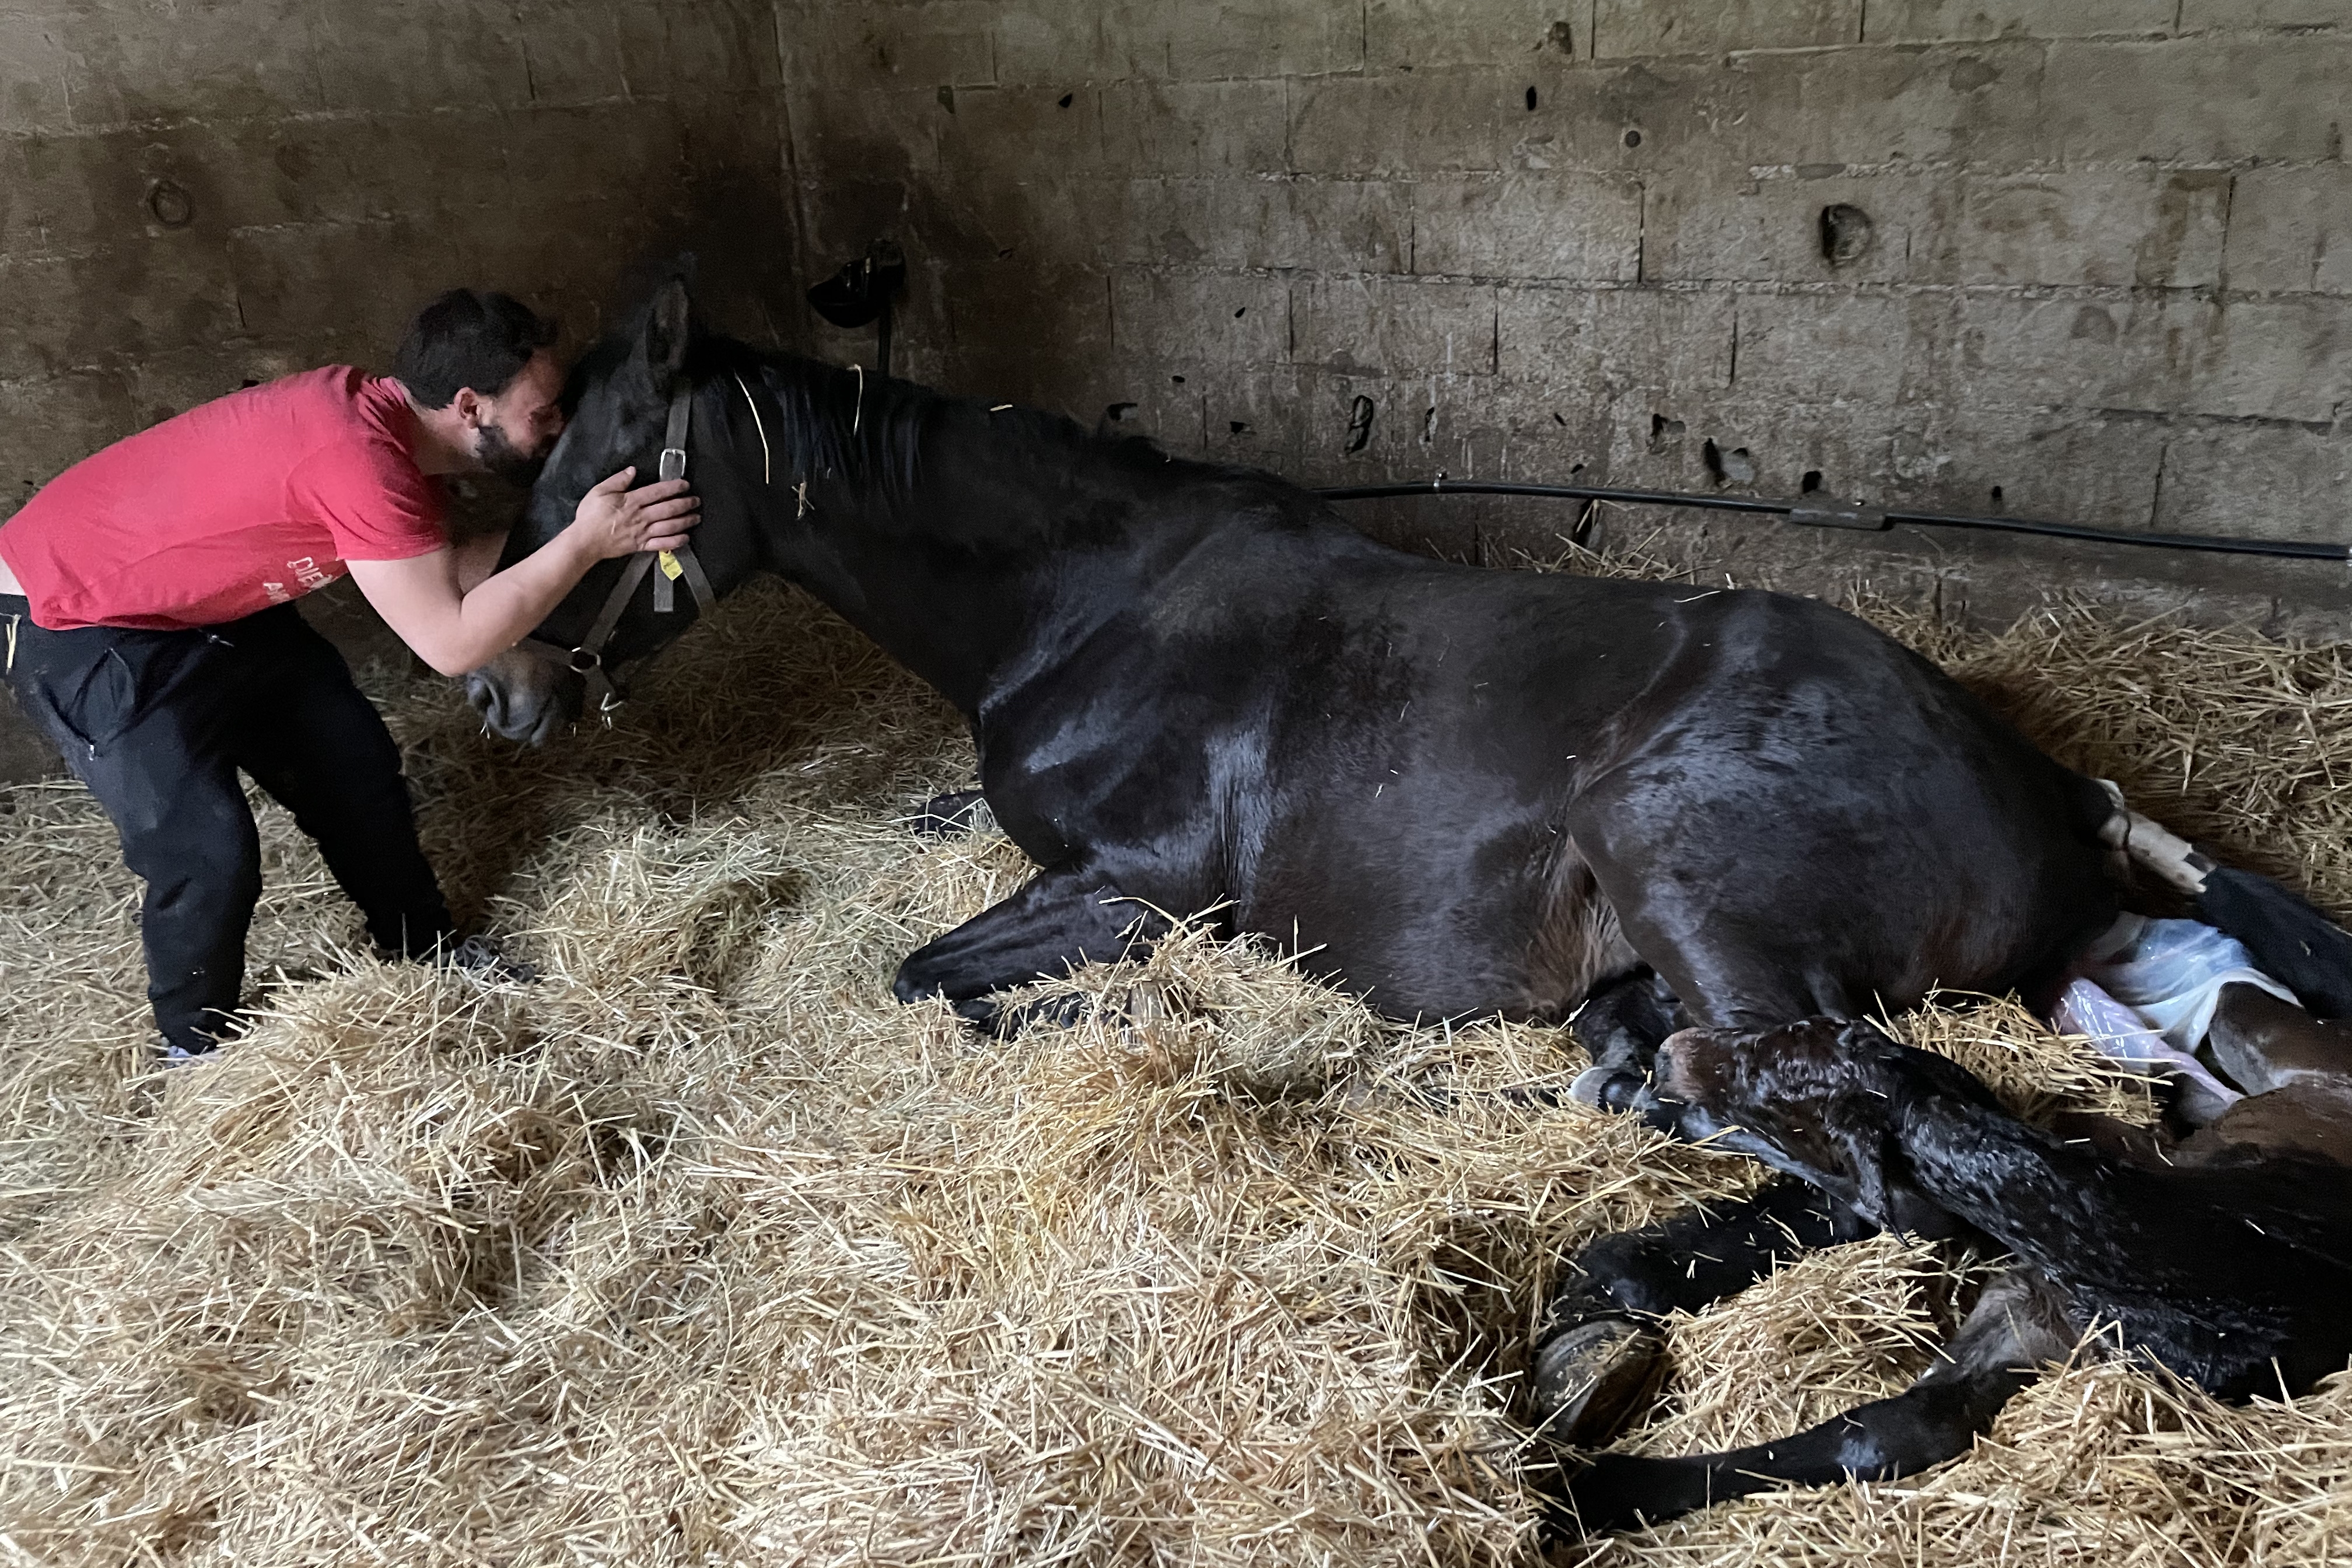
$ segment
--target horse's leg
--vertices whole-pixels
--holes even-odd
[[[1848,1479],[1884,1480],[1911,1474],[1965,1453],[2011,1397],[2032,1381],[2034,1365],[2066,1355],[2074,1339],[2054,1291],[2038,1276],[2017,1268],[1992,1283],[1938,1361],[1905,1393],[1863,1405],[1779,1441],[1725,1452],[1675,1458],[1602,1454],[1568,1479],[1564,1498],[1552,1504],[1552,1523],[1563,1532],[1592,1534],[1671,1519],[1717,1502],[1785,1484],[1822,1485]]]
[[[1528,1401],[1536,1424],[1557,1442],[1590,1447],[1612,1438],[1664,1374],[1664,1345],[1655,1324],[1670,1311],[1697,1310],[1747,1288],[1780,1260],[1811,1249],[1862,1238],[1876,1229],[1834,1200],[1799,1181],[1775,1180],[1745,1201],[1698,1208],[1638,1229],[1608,1235],[1585,1245],[1570,1263],[1570,1277],[1548,1310],[1529,1379]]]
[[[2219,1066],[2251,1096],[2298,1083],[2318,1081],[2338,1084],[2352,1080],[2352,1023],[2320,1021],[2305,1010],[2254,985],[2234,984],[2222,986],[2208,1039]]]
[[[944,996],[966,1018],[1003,1034],[1024,1019],[988,999],[991,994],[1059,973],[1086,962],[1115,960],[1139,950],[1167,927],[1164,919],[1128,900],[1100,874],[1080,866],[1043,871],[1015,893],[913,952],[901,963],[892,989],[901,1002]]]

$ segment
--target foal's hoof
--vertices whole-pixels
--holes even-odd
[[[1588,1068],[1570,1084],[1570,1097],[1584,1104],[1613,1113],[1638,1116],[1654,1130],[1672,1135],[1681,1133],[1684,1102],[1664,1099],[1647,1076],[1637,1070],[1603,1065]]]
[[[1611,1065],[1598,1065],[1586,1068],[1570,1083],[1570,1098],[1595,1109],[1621,1113],[1638,1111],[1643,1108],[1643,1100],[1649,1089],[1647,1077],[1639,1070]]]
[[[995,825],[982,790],[975,789],[945,793],[932,797],[908,821],[911,830],[919,837],[942,838],[979,831]]]
[[[1539,1349],[1529,1382],[1528,1400],[1538,1430],[1552,1442],[1578,1447],[1593,1447],[1612,1440],[1653,1396],[1666,1373],[1664,1338],[1655,1330],[1624,1318],[1601,1316],[1562,1331]]]

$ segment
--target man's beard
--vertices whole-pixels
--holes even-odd
[[[478,426],[478,440],[475,456],[487,470],[498,478],[520,486],[530,486],[535,481],[544,465],[547,452],[525,453],[509,441],[501,428],[494,425]]]

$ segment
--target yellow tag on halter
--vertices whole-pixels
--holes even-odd
[[[664,575],[674,582],[683,575],[685,570],[674,553],[668,551],[658,552],[657,563]]]

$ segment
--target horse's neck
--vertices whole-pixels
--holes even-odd
[[[863,428],[863,419],[888,420],[898,411],[887,404],[852,411],[856,434],[829,428],[811,448],[794,452],[791,479],[772,489],[765,522],[770,560],[971,715],[991,692],[1052,662],[1056,653],[1132,600],[1150,574],[1123,525],[1142,498],[1120,484],[1114,462],[1102,448],[1037,431],[1032,416],[993,430],[960,405],[944,402],[921,431]],[[911,482],[894,441],[920,438]],[[1089,524],[1084,540],[1072,537],[1074,512],[1084,512]],[[848,454],[841,470],[825,471],[827,454]]]

